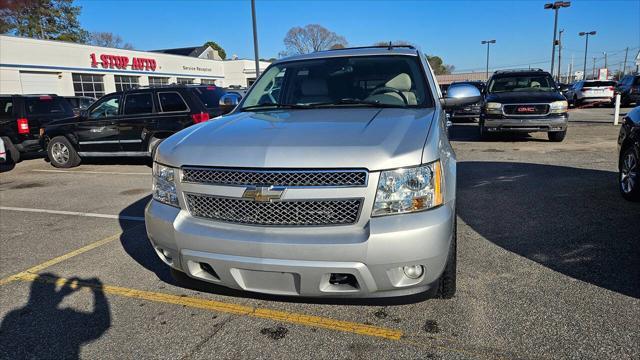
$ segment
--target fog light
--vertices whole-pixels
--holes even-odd
[[[411,279],[416,279],[420,278],[423,274],[424,270],[422,265],[414,265],[410,266],[404,266],[403,268],[404,275]]]

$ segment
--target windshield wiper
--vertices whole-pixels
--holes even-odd
[[[270,103],[263,103],[265,104],[260,104],[248,106],[241,108],[242,111],[248,110],[252,110],[262,108],[275,108],[296,109],[308,109],[309,107],[308,105],[294,104],[290,104]]]
[[[306,105],[309,107],[322,107],[340,105],[360,105],[373,107],[386,108],[403,108],[407,106],[402,105],[382,103],[378,100],[372,101],[366,100],[362,100],[350,98],[344,98],[342,99],[330,102],[320,103],[313,103]]]

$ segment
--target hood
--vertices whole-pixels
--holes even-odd
[[[539,103],[549,103],[554,101],[567,100],[560,92],[519,92],[488,93],[485,97],[485,102],[497,102],[505,104]]]
[[[286,110],[236,113],[187,128],[163,141],[158,150],[156,160],[164,164],[178,167],[183,165],[257,168],[364,168],[375,170],[417,165],[421,162],[422,152],[434,115],[434,109],[417,109],[327,108],[317,109]]]

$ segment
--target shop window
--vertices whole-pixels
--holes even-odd
[[[122,91],[127,90],[138,87],[138,77],[134,76],[115,75],[114,77],[115,83],[116,91]]]
[[[167,77],[151,77],[150,75],[149,80],[149,85],[150,87],[159,86],[168,85],[169,81],[169,78]]]
[[[73,83],[75,96],[86,96],[95,98],[99,98],[105,94],[104,90],[103,75],[73,73],[72,76]]]
[[[180,84],[192,84],[194,83],[194,79],[192,78],[177,78],[177,83]]]
[[[215,80],[213,79],[201,79],[201,84],[204,85],[215,85]]]

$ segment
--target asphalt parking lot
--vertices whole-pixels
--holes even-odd
[[[193,282],[176,283],[150,247],[144,231],[143,208],[150,198],[150,169],[144,161],[98,160],[70,170],[57,170],[41,159],[26,160],[0,176],[0,358],[221,358],[318,358],[439,359],[514,358],[639,359],[640,351],[640,204],[626,202],[619,196],[616,181],[618,127],[611,125],[613,108],[572,109],[569,132],[564,143],[550,143],[542,133],[529,136],[500,136],[480,142],[475,124],[455,124],[450,135],[458,157],[458,291],[454,300],[424,299],[418,296],[400,299],[344,301],[288,298],[242,293]]]

